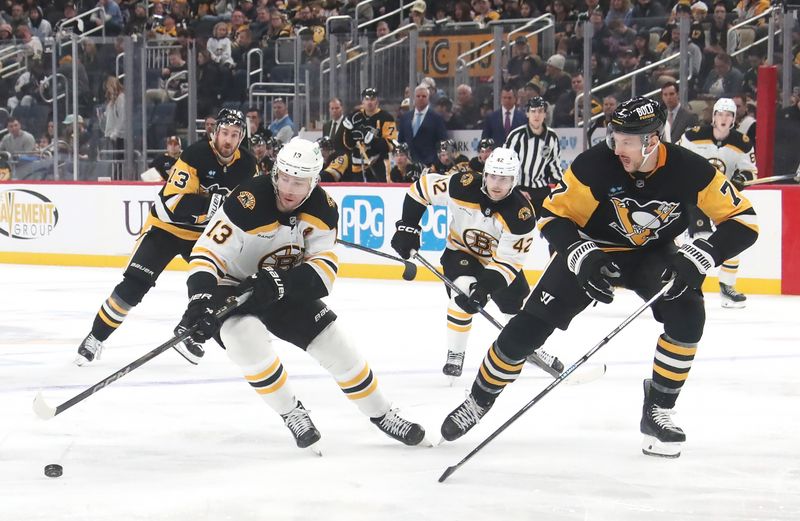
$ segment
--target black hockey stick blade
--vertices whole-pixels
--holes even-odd
[[[402,276],[403,279],[407,281],[411,281],[415,279],[417,274],[417,265],[409,261],[404,261],[404,270]]]
[[[99,382],[59,405],[55,407],[48,405],[41,391],[38,392],[33,402],[33,410],[38,417],[44,420],[48,420],[58,415],[121,378],[130,372],[143,365],[152,359],[188,338],[195,330],[196,326],[188,329],[157,347],[136,360],[115,372]],[[216,312],[216,318],[222,318],[246,301],[251,293],[246,293],[230,301]]]
[[[635,319],[665,294],[673,285],[675,279],[671,279],[652,297],[638,308],[604,338],[556,378],[551,383],[485,439],[459,462],[455,465],[447,468],[437,481],[443,482],[459,468],[468,461],[493,440],[520,417],[548,394],[558,385],[568,378],[573,372],[604,346],[615,336],[624,329]]]

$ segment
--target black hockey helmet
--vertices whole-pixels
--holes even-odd
[[[455,141],[452,139],[447,139],[439,142],[437,146],[437,152],[441,153],[446,152],[450,153],[455,151]]]
[[[219,111],[214,128],[214,134],[216,134],[221,127],[228,126],[235,126],[240,129],[241,133],[239,144],[240,145],[245,136],[247,125],[244,115],[240,110],[224,108]]]
[[[396,143],[394,150],[395,155],[396,154],[403,154],[407,156],[409,156],[409,148],[407,143]]]
[[[479,141],[478,146],[478,152],[484,151],[488,149],[494,149],[496,145],[494,140],[491,138],[484,138]]]
[[[332,150],[335,148],[334,147],[333,143],[329,137],[324,136],[317,139],[317,143],[321,150]]]
[[[527,101],[526,108],[526,112],[532,109],[537,108],[542,108],[547,109],[547,103],[542,97],[538,96],[534,96]]]
[[[364,88],[361,92],[361,97],[362,99],[367,98],[377,98],[378,94],[377,89],[376,89],[372,87]]]
[[[609,131],[637,135],[647,135],[660,132],[666,122],[666,114],[660,103],[649,98],[638,96],[621,103],[613,113],[609,127]]]
[[[252,149],[258,146],[266,146],[266,141],[263,135],[259,134],[255,134],[250,137],[249,141],[249,145],[251,149]]]

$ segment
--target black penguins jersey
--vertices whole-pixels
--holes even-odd
[[[330,292],[338,271],[338,258],[335,252],[338,218],[337,204],[320,186],[316,186],[306,201],[292,212],[285,213],[278,211],[275,191],[270,177],[258,176],[241,184],[227,199],[222,208],[216,212],[191,252],[189,286],[190,292],[216,285],[235,285],[265,266],[287,273],[283,280],[293,295],[311,299],[323,297]]]
[[[188,147],[174,164],[167,182],[159,193],[145,227],[156,226],[182,239],[196,240],[211,216],[209,214],[210,195],[218,192],[225,196],[240,183],[256,175],[258,169],[254,158],[251,154],[240,149],[235,152],[232,162],[226,166],[220,163],[210,141],[202,140]]]
[[[696,126],[686,131],[680,140],[678,144],[704,157],[718,170],[730,179],[736,171],[742,172],[750,179],[755,179],[757,172],[754,150],[752,143],[748,137],[735,129],[730,131],[728,136],[721,141],[714,138],[712,125]]]
[[[468,165],[469,160],[463,155],[459,154],[459,155],[455,157],[451,163],[445,164],[439,159],[438,154],[434,162],[431,166],[431,172],[443,174],[450,172],[453,169],[462,164]]]
[[[485,163],[477,156],[474,157],[468,160],[463,156],[458,156],[464,160],[458,162],[445,173],[448,175],[452,175],[456,173],[465,173],[469,172],[482,174]]]
[[[515,187],[509,196],[498,202],[492,201],[482,190],[482,176],[477,173],[466,172],[447,175],[430,173],[422,176],[409,189],[403,209],[403,221],[418,223],[427,205],[447,206],[450,216],[449,231],[446,244],[447,249],[464,252],[478,259],[487,269],[497,271],[508,285],[520,273],[531,250],[535,232],[535,217],[533,207]]]
[[[485,161],[481,161],[480,157],[476,155],[469,160],[468,165],[473,171],[477,172],[482,173],[485,165]]]
[[[565,252],[571,244],[581,239],[592,240],[605,251],[624,251],[651,247],[671,242],[687,228],[687,206],[696,205],[716,224],[717,230],[709,239],[722,257],[719,261],[735,256],[753,243],[758,233],[756,215],[750,201],[733,187],[731,183],[702,157],[677,145],[660,143],[657,147],[657,166],[652,172],[627,174],[615,153],[602,142],[579,155],[565,172],[563,178],[545,201],[539,227],[546,239],[560,252]]]
[[[178,158],[165,153],[159,156],[153,160],[150,164],[150,168],[154,168],[160,175],[164,181],[168,180],[170,171],[172,167],[176,162]]]

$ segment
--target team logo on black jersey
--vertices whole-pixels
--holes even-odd
[[[468,229],[463,232],[462,237],[463,242],[470,251],[481,257],[491,257],[493,251],[497,244],[497,239],[482,230],[474,229]]]
[[[713,166],[719,171],[724,174],[726,173],[726,167],[725,162],[718,158],[712,157],[713,158],[708,158],[709,163]]]
[[[658,231],[667,226],[679,216],[681,212],[675,212],[678,203],[669,203],[661,201],[649,201],[642,205],[632,199],[627,198],[621,199],[612,197],[611,201],[614,206],[618,221],[609,225],[636,246],[642,246],[659,237]]]
[[[266,267],[271,267],[278,269],[287,270],[299,264],[303,258],[303,249],[297,245],[291,244],[278,249],[262,257],[259,262],[259,269]]]
[[[471,184],[472,183],[474,179],[473,175],[469,173],[465,173],[462,177],[460,181],[463,186],[467,186]]]
[[[251,193],[246,191],[242,191],[238,194],[237,199],[244,208],[250,210],[254,210],[256,203],[254,195]]]
[[[526,207],[522,207],[519,211],[518,213],[518,217],[521,221],[525,221],[531,218],[532,216],[532,212],[530,208]]]

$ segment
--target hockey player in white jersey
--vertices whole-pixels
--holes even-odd
[[[385,434],[408,445],[418,445],[424,438],[424,428],[402,418],[381,391],[370,367],[346,337],[336,321],[336,315],[321,299],[329,294],[337,274],[338,260],[335,251],[338,217],[337,205],[318,183],[323,160],[318,144],[295,137],[279,151],[271,176],[259,176],[241,184],[229,197],[223,208],[216,213],[192,251],[188,282],[190,301],[182,323],[199,327],[193,337],[198,343],[214,337],[243,372],[245,379],[266,403],[281,416],[301,449],[313,446],[321,437],[303,404],[298,400],[273,345],[273,335],[302,348],[331,374],[347,397]],[[213,313],[232,295],[242,295],[251,291],[247,301],[220,322]]]
[[[532,206],[516,187],[519,178],[520,162],[515,152],[505,148],[496,148],[487,159],[483,172],[463,171],[448,176],[432,173],[424,175],[410,187],[404,201],[402,218],[390,243],[402,258],[409,259],[420,246],[420,220],[429,205],[447,206],[451,217],[446,247],[440,261],[446,276],[468,296],[457,295],[448,288],[447,329],[448,355],[442,372],[453,380],[462,374],[465,351],[472,324],[472,316],[492,298],[503,313],[513,315],[519,311],[530,289],[523,272],[523,267],[532,247],[534,238],[536,217]],[[556,358],[540,350],[529,360],[554,374],[560,374],[564,365]]]
[[[706,158],[714,167],[725,175],[737,190],[743,190],[746,181],[755,179],[757,172],[753,145],[748,136],[734,129],[737,107],[731,98],[720,98],[713,106],[712,125],[696,126],[686,131],[679,141],[680,145]],[[720,291],[722,299],[722,306],[728,308],[741,308],[745,306],[746,296],[735,289],[736,279],[740,261],[737,257],[725,260],[719,270]],[[692,219],[689,233],[711,233],[711,225],[707,217],[701,214]]]

